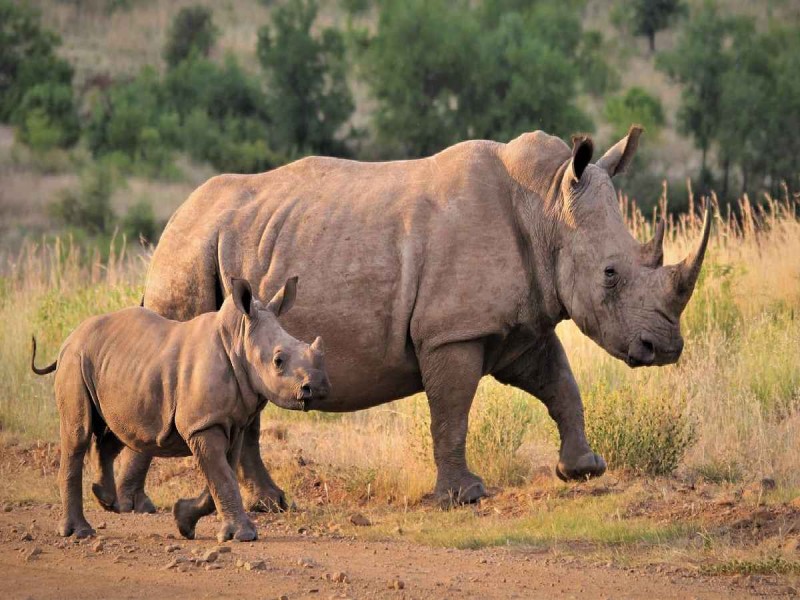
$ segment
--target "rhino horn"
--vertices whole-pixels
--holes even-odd
[[[708,206],[704,216],[702,236],[697,248],[687,256],[684,260],[673,267],[673,289],[679,306],[681,310],[685,307],[689,300],[696,284],[704,258],[709,239],[711,223],[711,210]]]
[[[665,220],[659,219],[655,230],[654,237],[642,247],[645,264],[654,267],[659,267],[663,265],[663,242],[665,231]]]
[[[310,347],[312,351],[318,354],[324,354],[324,345],[323,341],[321,337],[317,336],[313,342]]]

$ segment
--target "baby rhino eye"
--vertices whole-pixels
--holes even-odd
[[[612,267],[610,266],[605,268],[604,272],[605,276],[607,279],[611,279],[615,277],[616,275],[616,270]]]
[[[278,354],[274,356],[273,361],[274,366],[278,369],[279,369],[283,366],[284,362],[284,361],[283,357],[279,354]]]

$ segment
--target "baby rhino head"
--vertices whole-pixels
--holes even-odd
[[[296,297],[297,276],[287,280],[285,284],[265,306],[255,298],[249,283],[242,279],[232,279],[232,298],[236,308],[243,314],[240,331],[244,365],[254,391],[282,408],[298,410],[307,410],[316,402],[328,396],[330,386],[324,365],[324,350],[322,340],[319,336],[310,345],[296,339],[284,330],[277,319],[290,309]]]

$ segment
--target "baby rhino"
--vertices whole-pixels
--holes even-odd
[[[36,344],[33,340],[32,370],[41,375],[55,371],[55,391],[60,418],[61,456],[59,479],[64,515],[58,532],[63,536],[87,537],[95,533],[83,514],[82,500],[82,471],[84,455],[93,441],[97,475],[93,490],[103,506],[112,511],[116,503],[113,462],[123,446],[155,456],[170,457],[194,455],[205,477],[207,486],[199,498],[177,501],[173,510],[181,534],[192,539],[198,519],[217,510],[223,522],[217,539],[255,540],[257,531],[244,509],[235,475],[243,434],[268,400],[286,409],[305,409],[306,403],[326,397],[330,386],[324,369],[322,341],[319,337],[310,345],[298,341],[281,328],[277,318],[290,308],[296,296],[297,278],[289,279],[266,306],[254,298],[248,281],[232,279],[232,293],[217,312],[203,314],[187,322],[170,321],[141,306],[87,319],[65,340],[56,362],[40,370],[35,365]]]

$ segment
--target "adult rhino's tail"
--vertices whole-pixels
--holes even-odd
[[[35,336],[32,336],[32,352],[31,367],[34,373],[38,375],[45,375],[51,373],[56,370],[57,366],[57,360],[52,363],[46,367],[40,369],[36,367],[35,362],[36,349],[37,347]]]

